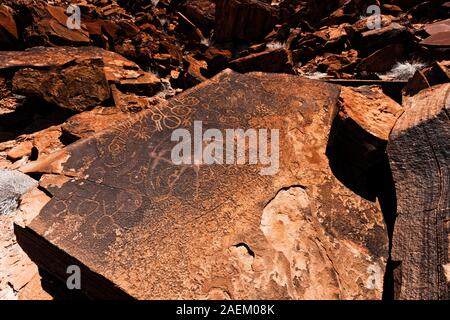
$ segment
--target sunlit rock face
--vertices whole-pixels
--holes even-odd
[[[333,175],[326,153],[331,127],[337,113],[340,87],[317,81],[286,75],[255,73],[243,75],[226,70],[210,80],[123,123],[119,127],[74,144],[47,160],[36,163],[29,170],[49,173],[70,174],[72,180],[48,190],[54,197],[27,228],[17,228],[16,232],[23,247],[41,267],[64,279],[68,264],[80,264],[85,280],[81,289],[90,297],[131,297],[139,299],[217,299],[381,299],[385,266],[388,254],[388,240],[381,210],[376,200],[363,198],[348,188]],[[175,129],[185,129],[193,135],[195,121],[202,121],[203,130],[214,129],[224,132],[228,129],[279,130],[279,145],[270,151],[279,150],[278,169],[271,175],[261,174],[264,163],[225,164],[174,164],[170,154],[177,142],[170,139]],[[54,256],[50,265],[48,255],[51,251]]]

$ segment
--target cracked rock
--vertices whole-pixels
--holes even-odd
[[[378,203],[355,194],[333,175],[326,153],[330,130],[338,108],[339,87],[321,82],[287,75],[252,73],[243,75],[227,70],[192,90],[181,94],[130,119],[116,128],[69,146],[61,153],[51,156],[42,162],[40,172],[57,171],[72,174],[70,180],[58,182],[59,186],[51,188],[52,199],[31,224],[25,227],[16,226],[17,240],[39,266],[57,279],[64,280],[67,264],[78,263],[84,276],[83,293],[92,298],[185,299],[218,298],[245,299],[380,299],[388,249],[387,233]],[[242,165],[175,165],[171,160],[171,151],[175,144],[170,138],[174,129],[183,128],[192,133],[194,119],[219,130],[256,128],[279,129],[279,171],[272,176],[261,175],[262,163]],[[59,249],[56,257],[53,245]]]

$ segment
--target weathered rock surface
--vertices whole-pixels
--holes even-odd
[[[325,153],[332,123],[338,108],[339,87],[311,80],[285,75],[253,73],[244,75],[227,70],[209,81],[147,111],[112,130],[80,142],[29,167],[29,172],[51,172],[74,178],[48,190],[54,197],[28,227],[16,227],[16,234],[22,246],[40,267],[55,275],[61,281],[65,281],[67,265],[80,264],[83,273],[82,288],[88,296],[98,298],[174,299],[178,298],[269,299],[381,299],[384,270],[388,252],[387,234],[378,204],[356,195],[333,176]],[[193,122],[202,120],[204,128],[235,129],[263,128],[280,130],[280,153],[279,172],[272,176],[264,176],[259,173],[263,165],[173,165],[171,151],[175,144],[170,137],[175,128],[185,128],[192,133]]]
[[[74,60],[74,65],[67,65],[46,70],[27,68],[22,69],[16,72],[13,79],[13,92],[19,94],[26,96],[37,96],[49,103],[78,112],[90,109],[102,103],[110,97],[110,90],[103,69],[103,63],[101,59],[80,60]]]
[[[234,60],[230,62],[230,67],[239,72],[250,72],[254,71],[275,72],[289,72],[291,66],[289,66],[289,52],[284,49],[277,49],[275,50],[268,50],[263,52],[251,54],[247,56]]]
[[[371,49],[383,47],[389,44],[402,43],[400,42],[407,43],[410,39],[411,35],[406,27],[394,22],[386,26],[380,28],[376,28],[366,31],[361,34],[361,43],[364,43],[364,48]]]
[[[202,30],[209,31],[214,27],[215,17],[215,8],[216,6],[214,1],[208,0],[192,0],[184,3],[184,11],[187,17],[192,20],[195,24],[201,28]]]
[[[436,85],[450,82],[450,61],[442,61],[441,63],[437,62],[433,63],[431,66],[427,67],[422,70],[418,70],[414,75],[408,82],[404,90],[404,93],[409,96],[414,95],[422,90]]]
[[[0,53],[0,71],[5,70],[18,70],[26,68],[37,69],[44,69],[69,67],[77,61],[101,59],[103,66],[103,72],[109,83],[115,84],[125,90],[137,91],[144,90],[150,94],[158,91],[161,87],[160,80],[154,75],[144,71],[135,63],[116,53],[93,47],[82,47],[78,48],[68,47],[59,47],[53,48],[41,47],[37,47],[18,53],[19,52],[9,51]]]
[[[386,148],[389,136],[397,120],[403,112],[402,106],[384,94],[380,88],[376,87],[363,86],[358,88],[342,87],[339,99],[340,108],[333,124],[327,150],[334,175],[359,194],[369,199],[375,199],[378,195],[379,183],[383,185],[382,189],[389,190],[389,181],[379,181],[383,174],[384,169],[380,169],[386,161]]]
[[[18,43],[19,37],[17,28],[11,8],[4,5],[0,5],[0,47],[3,49],[12,49]]]
[[[15,71],[12,81],[12,92],[27,96],[37,96],[49,103],[78,112],[90,109],[101,104],[111,96],[109,84],[114,84],[123,91],[142,92],[152,95],[162,88],[161,81],[154,75],[140,69],[138,65],[124,58],[118,54],[94,47],[88,47],[74,48],[66,47],[50,48],[38,47],[20,53],[12,51],[0,52],[0,72]]]
[[[358,67],[361,71],[372,72],[384,72],[388,71],[399,61],[403,60],[405,56],[405,50],[403,44],[393,44],[385,47],[376,51],[367,57],[362,60]]]
[[[67,28],[67,22],[71,20],[67,11],[68,1],[20,0],[4,0],[4,13],[0,21],[0,30],[7,30],[8,36],[0,35],[7,44],[1,49],[26,48],[41,45],[50,46],[73,45],[94,45],[120,54],[138,63],[144,69],[150,69],[183,90],[196,84],[200,81],[180,81],[171,74],[179,74],[181,79],[189,78],[191,73],[185,64],[185,56],[195,56],[198,61],[206,61],[209,49],[230,49],[234,59],[248,57],[246,70],[295,73],[305,75],[316,72],[323,72],[334,78],[379,79],[375,72],[385,72],[397,62],[405,60],[419,60],[428,63],[442,60],[436,52],[429,54],[421,44],[427,45],[431,38],[445,36],[448,23],[448,9],[442,8],[438,1],[425,1],[413,7],[373,0],[331,1],[285,1],[247,0],[223,0],[218,1],[204,0],[187,1],[111,0],[106,1],[86,0],[77,3],[81,10],[81,26],[76,29]],[[248,49],[254,47],[262,47],[274,44],[285,46],[292,59],[288,65],[276,63],[268,68],[252,55],[261,52]],[[369,5],[379,5],[382,13],[380,17],[381,28],[372,28],[375,18],[366,11]],[[207,66],[206,79],[229,67],[230,59],[218,67],[214,64]],[[361,69],[353,68],[362,59]],[[431,49],[441,47],[434,45]]]
[[[342,103],[342,107],[340,111],[340,117],[344,119],[351,119],[363,129],[375,137],[381,140],[387,141],[390,133],[399,116],[403,113],[403,108],[396,102],[385,95],[379,87],[362,87],[356,88],[346,87],[342,87],[340,96]]]
[[[446,271],[449,265],[450,209],[449,185],[450,179],[450,130],[449,119],[450,97],[450,84],[443,84],[422,91],[406,101],[404,114],[398,120],[390,137],[388,152],[397,194],[397,216],[392,247],[392,259],[400,264],[396,271],[396,299],[448,299],[450,286]]]
[[[31,161],[42,158],[81,138],[85,138],[127,119],[131,116],[151,107],[163,100],[164,96],[173,95],[176,90],[170,88],[160,93],[162,82],[154,74],[144,71],[135,63],[128,60],[116,53],[93,47],[72,48],[68,47],[47,48],[40,47],[20,52],[12,51],[0,52],[0,147],[0,162],[4,168],[17,169]],[[11,92],[25,94],[20,96]],[[153,96],[158,92],[161,96]]]
[[[450,18],[445,20],[439,21],[435,23],[427,25],[424,29],[430,36],[421,42],[422,45],[442,47],[450,47]]]
[[[58,6],[53,6],[43,2],[38,1],[27,7],[27,13],[31,19],[31,25],[27,27],[24,33],[24,38],[30,45],[35,46],[44,45],[48,46],[55,45],[88,45],[92,43],[88,32],[80,26],[79,28],[68,28],[70,21],[65,8]]]
[[[278,19],[278,10],[269,4],[259,0],[219,0],[216,4],[215,37],[216,41],[221,42],[229,42],[235,40],[247,41],[256,40],[260,40],[270,32]]]
[[[17,217],[34,217],[52,194],[56,201],[68,198],[71,216],[67,220],[74,233],[64,227],[60,237],[29,244],[40,246],[42,266],[59,256],[60,280],[66,275],[62,268],[74,259],[64,259],[72,254],[94,269],[86,270],[89,294],[94,297],[130,297],[154,283],[163,283],[153,296],[231,298],[264,296],[297,298],[314,297],[377,298],[381,289],[364,291],[363,284],[357,289],[353,284],[363,272],[362,257],[381,257],[384,243],[372,245],[371,231],[363,231],[375,220],[374,228],[381,226],[375,204],[368,205],[370,214],[356,215],[350,205],[356,202],[358,211],[369,201],[380,203],[388,233],[392,237],[395,214],[395,192],[386,152],[388,136],[403,110],[376,88],[342,88],[338,99],[331,93],[336,87],[319,84],[324,96],[329,96],[337,113],[331,125],[323,124],[321,100],[304,93],[312,86],[297,90],[297,84],[285,84],[289,78],[274,76],[256,80],[235,75],[224,86],[206,81],[228,67],[240,72],[259,71],[296,74],[349,86],[380,85],[385,93],[406,107],[422,103],[422,90],[450,81],[448,50],[450,2],[443,0],[340,0],[308,1],[226,0],[153,1],[147,0],[0,0],[0,164],[1,168],[18,169],[40,178],[38,189],[22,199],[24,207],[16,212]],[[201,103],[190,107],[219,122],[237,118],[236,123],[270,122],[272,127],[283,127],[286,118],[290,130],[283,139],[298,139],[282,151],[292,157],[271,183],[260,177],[245,185],[252,173],[244,174],[244,185],[234,183],[247,167],[225,172],[218,184],[207,177],[223,172],[207,166],[176,172],[168,163],[158,174],[148,173],[161,168],[164,155],[147,157],[157,164],[149,170],[144,164],[136,177],[151,177],[152,185],[126,184],[134,167],[144,163],[148,149],[167,145],[167,127],[188,127],[195,116],[190,114],[181,125],[176,120],[181,114],[168,114],[165,99],[199,83],[200,87],[178,99],[189,99],[201,93]],[[423,271],[434,265],[435,241],[419,246],[416,239],[433,239],[434,235],[424,235],[428,224],[416,224],[408,229],[401,222],[397,239],[409,238],[403,248],[396,239],[394,256],[409,270],[402,285],[398,267],[395,272],[397,297],[445,297],[435,286],[434,274]],[[39,297],[40,278],[32,264],[16,243],[11,226],[14,218],[3,215],[0,219],[0,297]],[[286,112],[279,104],[286,90],[296,91],[295,98],[313,111]],[[138,186],[143,205],[131,215],[123,213],[129,205],[118,192],[134,190]],[[169,266],[143,266],[160,258],[165,263],[180,263],[182,271],[169,291],[164,269],[176,274]],[[134,141],[123,128],[136,128],[141,113],[147,124],[153,119],[158,136],[142,142],[155,129],[129,130],[141,137]],[[68,29],[69,15],[66,11],[69,2],[78,4],[82,13],[80,29]],[[138,252],[129,254],[127,248],[112,252],[134,234],[155,231],[148,245],[140,234],[132,245]],[[415,163],[410,171],[425,167],[429,158],[400,154],[398,162]],[[180,237],[170,238],[182,228],[182,234],[193,239],[178,247],[188,250],[176,258],[173,253]],[[73,197],[87,209],[76,207],[65,191],[78,182],[85,182]],[[380,28],[374,27],[375,18],[366,9],[371,3],[381,7]],[[359,239],[356,258],[344,252],[348,239]],[[324,180],[331,180],[330,199],[322,200],[318,195]],[[278,98],[266,98],[267,83],[277,82]],[[351,279],[336,253],[346,258],[357,275]],[[119,273],[126,269],[125,255],[130,255],[134,272],[126,278]],[[319,214],[331,212],[346,200],[336,219],[324,219]],[[64,225],[65,212],[45,222],[42,230],[52,223]],[[87,248],[94,228],[93,245],[85,252],[73,248],[68,239]],[[108,171],[106,182],[96,180],[91,190],[91,178],[84,175],[101,176],[101,170]],[[236,230],[247,233],[240,243],[229,240]],[[371,266],[373,287],[379,287],[380,273]],[[103,209],[108,212],[89,230],[89,223]],[[55,254],[47,240],[64,249],[67,255]],[[436,274],[450,277],[450,266],[447,262]],[[389,268],[384,296],[389,298],[391,281]],[[443,102],[427,89],[432,98],[426,100],[430,105]],[[256,101],[261,103],[236,107],[238,100]],[[117,268],[100,268],[115,260],[121,261]],[[189,185],[188,173],[204,184]],[[188,188],[201,191],[193,201],[189,196]],[[154,258],[146,254],[154,243],[158,250]],[[250,120],[243,116],[246,110],[258,110]],[[84,151],[90,143],[98,145],[99,151]],[[420,247],[417,260],[405,258]],[[203,252],[199,244],[212,242],[211,248]],[[192,222],[191,216],[204,213],[199,222]],[[137,269],[144,269],[145,281],[140,281]],[[402,201],[413,195],[402,189]],[[105,136],[115,142],[105,149]],[[105,200],[104,208],[95,207],[99,199]],[[335,267],[339,284],[330,276]],[[274,111],[268,116],[259,116],[267,109]],[[218,210],[212,214],[206,208],[207,204]],[[427,189],[426,201],[435,202]],[[250,184],[260,193],[255,199]],[[60,45],[99,47],[69,48]],[[68,147],[79,139],[91,139]],[[101,164],[99,174],[91,166]],[[328,259],[320,259],[321,247]],[[161,225],[170,225],[165,232],[159,229]],[[422,111],[419,123],[428,117]],[[189,215],[179,219],[182,209]],[[290,250],[292,242],[301,249]],[[179,175],[184,184],[174,182]],[[140,226],[139,219],[151,226]],[[113,290],[116,283],[124,290]],[[100,272],[112,281],[97,276]],[[192,236],[194,227],[201,232]],[[324,209],[321,203],[333,203]],[[257,218],[265,222],[259,228]],[[328,131],[328,141],[321,135]],[[448,199],[448,192],[438,196]],[[47,282],[49,273],[42,270]],[[99,260],[91,258],[101,252]]]

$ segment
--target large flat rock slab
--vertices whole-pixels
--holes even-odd
[[[72,179],[48,189],[53,198],[30,225],[24,228],[16,226],[16,233],[23,248],[41,267],[65,283],[67,265],[78,264],[82,271],[82,290],[91,298],[186,299],[215,298],[230,299],[381,299],[385,265],[388,253],[387,233],[378,203],[369,201],[355,194],[333,176],[326,153],[329,133],[336,114],[340,87],[322,82],[285,75],[254,73],[243,75],[227,70],[212,79],[125,122],[121,126],[77,143],[43,161],[29,166],[24,171],[61,174]],[[170,140],[174,129],[184,128],[193,134],[195,121],[202,121],[203,130],[217,129],[225,134],[227,129],[279,129],[279,168],[274,175],[261,175],[264,164],[192,164],[176,165],[171,159],[171,152],[177,143]]]

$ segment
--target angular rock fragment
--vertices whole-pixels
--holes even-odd
[[[107,80],[111,83],[117,84],[117,87],[127,92],[143,93],[147,96],[151,96],[160,90],[162,87],[161,80],[152,73],[143,71],[137,64],[127,59],[116,53],[95,48],[92,48],[96,54],[100,55],[104,61],[105,67],[104,67]]]
[[[390,132],[403,112],[402,106],[384,94],[380,88],[376,87],[363,86],[358,88],[342,87],[340,97],[340,110],[334,122],[329,141],[327,151],[334,174],[359,194],[374,200],[378,193],[376,180],[380,178],[380,167],[384,165],[386,158],[386,148]],[[388,189],[387,180],[382,183],[384,189]]]
[[[16,22],[15,22],[12,10],[8,7],[4,5],[0,5],[0,46],[1,50],[10,49],[14,48],[17,44],[19,37]]]
[[[209,48],[205,51],[204,55],[206,62],[207,60],[208,66],[208,73],[212,76],[216,74],[225,69],[228,63],[232,58],[232,54],[230,51],[226,50],[222,50],[215,48]]]
[[[45,68],[61,66],[69,63],[77,58],[78,52],[75,55],[75,48],[65,47],[46,48],[42,47],[37,47],[22,52],[14,51],[10,51],[0,52],[0,70],[4,71],[11,70],[17,70],[21,68]]]
[[[68,139],[68,141],[75,141],[80,139],[87,138],[107,128],[115,126],[129,119],[131,115],[116,108],[101,107],[75,115],[67,120],[61,127],[63,136],[64,139]]]
[[[187,1],[184,5],[184,11],[186,16],[190,19],[203,31],[210,31],[214,27],[215,15],[215,2],[210,0],[193,0]]]
[[[450,19],[446,19],[446,20],[439,21],[434,23],[425,25],[424,30],[431,36],[442,32],[446,32],[450,31]]]
[[[450,31],[444,31],[446,32],[442,32],[436,33],[434,34],[419,43],[422,45],[434,47],[444,47],[446,48],[450,47]]]
[[[397,120],[403,112],[403,107],[390,98],[383,94],[382,90],[378,87],[363,87],[358,88],[342,87],[340,96],[342,103],[339,116],[344,119],[351,119],[363,129],[378,139],[383,140],[387,142],[389,135]]]
[[[314,24],[315,25],[323,18],[330,14],[335,10],[336,10],[339,5],[340,4],[335,1],[330,0],[320,1],[308,0],[307,3],[305,15],[310,23]]]
[[[52,199],[35,220],[27,227],[16,226],[18,241],[43,270],[54,275],[60,281],[65,281],[67,265],[79,264],[83,276],[82,291],[92,298],[182,299],[195,298],[254,299],[381,299],[384,270],[388,252],[388,241],[381,211],[377,203],[366,200],[352,192],[333,176],[325,153],[332,123],[337,110],[339,87],[321,82],[285,75],[254,73],[243,75],[228,70],[190,90],[147,110],[112,130],[72,145],[36,165],[44,172],[46,166],[71,175],[73,179],[51,189]],[[176,128],[198,140],[198,121],[202,121],[203,131],[217,129],[215,142],[221,144],[211,165],[201,164],[199,150],[181,166],[172,161],[172,150],[178,143],[170,138]],[[236,165],[235,148],[222,144],[228,129],[259,130],[260,141],[264,140],[264,132],[268,133],[270,150],[262,148],[272,155],[270,162]],[[228,165],[220,161],[220,154],[224,147],[226,156],[234,155]],[[271,163],[274,176],[261,174]],[[230,141],[240,142],[239,134],[233,134]],[[211,146],[211,140],[205,140],[201,146]],[[246,144],[246,153],[255,149]],[[275,158],[279,149],[279,165]]]
[[[186,74],[187,82],[191,85],[188,85],[188,87],[193,86],[202,82],[206,80],[205,73],[206,75],[208,64],[204,61],[200,61],[196,59],[192,56],[187,56],[189,57],[185,57],[185,61],[186,61],[188,65],[188,69]]]
[[[318,70],[326,71],[329,73],[348,70],[354,66],[359,61],[358,56],[358,52],[355,50],[350,50],[346,52],[345,51],[338,55],[336,54],[325,54],[324,56],[317,60]]]
[[[33,46],[44,45],[89,45],[91,42],[88,32],[82,28],[81,23],[79,27],[76,26],[69,28],[70,20],[68,15],[66,15],[66,9],[62,7],[49,5],[44,2],[38,2],[31,5],[27,6],[28,14],[32,18],[31,26],[27,27],[25,31],[24,37],[27,43]]]
[[[52,296],[48,293],[42,288],[41,277],[37,271],[36,274],[35,274],[27,285],[19,291],[18,295],[18,299],[20,300],[45,301],[50,300],[48,301],[53,300]]]
[[[14,160],[18,160],[24,157],[24,156],[28,156],[31,155],[33,147],[33,143],[31,141],[27,140],[15,147],[8,151],[7,156],[10,159]]]
[[[284,49],[277,49],[273,50],[268,50],[258,53],[250,54],[244,57],[234,60],[230,62],[230,67],[234,70],[245,73],[246,72],[258,71],[267,72],[275,72],[280,73],[284,72],[288,73],[292,73],[292,66],[289,62],[289,52]]]
[[[75,60],[73,65],[70,64],[45,70],[26,68],[22,69],[15,73],[13,80],[13,92],[19,94],[26,96],[37,96],[49,103],[78,112],[84,111],[100,104],[110,97],[110,90],[103,70],[104,66],[102,60],[98,58],[90,60]]]
[[[406,27],[395,22],[393,22],[386,26],[379,28],[375,28],[371,30],[366,31],[361,34],[359,45],[366,51],[381,48],[386,46],[390,44],[401,43],[407,44],[410,42],[412,35]]]
[[[404,113],[397,122],[390,137],[388,152],[397,195],[397,216],[392,246],[392,259],[400,265],[395,272],[397,280],[395,294],[397,299],[408,299],[445,300],[449,298],[450,286],[445,274],[449,261],[450,186],[450,126],[449,122],[450,96],[450,84],[443,84],[422,91],[406,100]]]
[[[16,71],[13,80],[14,92],[25,95],[36,95],[48,102],[53,103],[61,107],[76,111],[82,111],[98,105],[110,97],[109,85],[114,85],[126,92],[144,93],[150,97],[162,88],[161,81],[154,75],[144,71],[135,63],[128,60],[116,53],[93,47],[87,47],[75,48],[67,47],[47,48],[39,47],[30,49],[20,53],[12,51],[6,52],[0,52],[0,71],[4,70],[5,72]]]
[[[159,79],[152,74],[145,72],[135,63],[125,58],[119,54],[94,47],[81,47],[77,48],[71,47],[58,47],[50,48],[39,47],[32,48],[20,53],[12,51],[0,53],[0,70],[14,70],[24,68],[36,68],[43,69],[53,67],[61,67],[72,62],[77,59],[89,59],[102,58],[106,77],[109,82],[125,86],[142,85],[147,89],[156,88],[160,86]]]
[[[363,59],[362,60],[358,67],[360,71],[371,72],[386,72],[392,69],[397,62],[403,60],[405,55],[405,50],[403,44],[393,44],[385,47],[376,51],[369,56]]]
[[[228,42],[236,40],[245,41],[250,41],[262,39],[272,30],[278,19],[278,10],[266,2],[258,0],[219,0],[216,4],[215,27],[215,40],[218,42]]]
[[[446,83],[450,82],[450,61],[444,61],[440,63],[436,62],[429,67],[417,71],[411,79],[409,80],[407,85],[404,90],[405,94],[410,96],[414,95],[420,91],[435,85]]]

